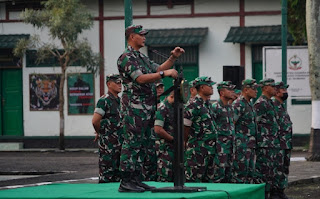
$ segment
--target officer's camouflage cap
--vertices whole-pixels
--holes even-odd
[[[274,79],[270,78],[265,78],[267,79],[260,80],[260,82],[259,82],[262,87],[265,86],[275,86],[275,82]]]
[[[290,86],[286,84],[283,83],[285,82],[279,81],[281,82],[276,82],[275,85],[278,89],[282,89],[287,88]]]
[[[231,90],[232,90],[237,86],[231,83],[233,82],[229,81],[223,81],[217,84],[217,89],[219,90],[225,88]]]
[[[159,85],[164,85],[162,80],[157,80],[159,81],[155,82],[156,87],[161,86]]]
[[[106,82],[110,81],[111,80],[117,83],[121,83],[122,81],[122,80],[119,74],[110,74],[106,76]]]
[[[189,86],[190,88],[195,86],[194,83],[195,85],[195,80],[193,80],[189,82]]]
[[[211,85],[211,86],[217,83],[213,81],[212,82],[211,77],[203,76],[202,77],[198,77],[194,80],[195,82],[194,81],[194,86],[203,85]]]
[[[143,26],[141,25],[130,25],[132,26],[128,26],[125,31],[125,35],[127,38],[130,34],[134,33],[144,35],[148,34],[148,30],[143,29]]]
[[[240,94],[241,92],[241,90],[237,89],[235,89],[234,92],[236,94]]]
[[[246,79],[242,81],[242,88],[256,88],[260,86],[257,84],[255,79]]]

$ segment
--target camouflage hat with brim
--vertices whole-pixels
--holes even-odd
[[[246,79],[242,81],[242,88],[257,88],[260,86],[257,84],[255,79]]]
[[[130,34],[134,33],[137,34],[144,35],[148,34],[148,30],[143,29],[143,26],[141,25],[130,25],[132,26],[128,26],[125,31],[125,35],[127,38]]]
[[[163,81],[161,80],[157,80],[159,81],[155,82],[156,87],[161,86],[161,85],[164,86]]]
[[[193,80],[189,82],[189,87],[191,88],[195,86],[194,83],[195,85],[195,80]]]
[[[211,77],[203,76],[202,77],[198,77],[193,81],[195,81],[194,84],[195,87],[201,85],[207,85],[211,86],[217,83],[213,81],[212,82]]]
[[[260,80],[259,84],[263,87],[264,86],[275,86],[275,82],[274,79],[270,78],[265,78],[267,79]]]
[[[217,84],[217,88],[218,90],[222,89],[235,90],[233,89],[237,86],[231,83],[233,82],[229,81],[223,81]]]
[[[288,85],[283,83],[285,82],[280,81],[281,82],[276,82],[275,85],[278,89],[286,89],[290,86]]]
[[[122,80],[119,74],[110,74],[106,76],[106,82],[111,81],[113,81],[117,83],[121,83],[122,81]]]

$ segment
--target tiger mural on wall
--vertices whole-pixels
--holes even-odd
[[[56,74],[34,74],[30,75],[30,110],[36,111],[47,110],[53,110],[55,111],[59,110],[59,91],[60,79],[60,75]]]

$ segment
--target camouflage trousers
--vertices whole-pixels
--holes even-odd
[[[238,140],[237,143],[234,156],[232,172],[232,178],[231,182],[236,183],[256,183],[257,179],[257,175],[255,166],[256,164],[256,150],[252,148],[247,147],[245,142],[242,142]]]
[[[257,151],[257,160],[256,167],[258,174],[259,178],[263,181],[262,182],[266,183],[266,191],[268,192],[272,190],[270,189],[280,189],[281,187],[280,182],[282,177],[282,171],[284,160],[284,150],[277,149],[271,148],[258,148]]]
[[[186,180],[189,182],[213,182],[214,180],[214,166],[215,168],[214,161],[214,154],[209,154],[207,150],[203,148],[203,149],[197,148],[199,149],[192,148],[188,148],[186,152],[185,171],[186,176]]]
[[[280,149],[278,150],[277,159],[279,162],[279,163],[275,165],[277,166],[276,171],[275,180],[275,184],[274,188],[279,189],[285,189],[288,185],[288,179],[290,162],[291,154],[291,150],[289,149]],[[281,164],[282,163],[284,164]]]
[[[157,179],[157,158],[155,145],[156,137],[153,127],[151,130],[151,135],[149,140],[146,144],[147,147],[146,156],[144,160],[144,162],[142,172],[142,176],[144,181],[156,181]]]
[[[148,144],[150,141],[152,121],[153,114],[143,109],[130,108],[124,112],[123,119],[123,134],[124,140],[122,146],[120,160],[120,172],[128,172],[133,173],[134,171],[138,171],[142,172],[143,166],[145,159],[147,151]]]
[[[215,167],[214,172],[214,182],[219,183],[227,183],[231,182],[232,175],[233,155],[233,137],[222,136],[218,136],[218,138],[216,144],[216,152],[214,160]]]
[[[116,182],[120,181],[120,173],[119,169],[120,161],[121,146],[121,142],[118,138],[118,134],[116,133],[112,133],[108,134],[100,134],[98,143],[99,147],[99,183],[112,182]]]
[[[166,182],[173,182],[173,164],[174,156],[173,145],[169,143],[167,143],[164,139],[163,139],[156,140],[155,144],[156,148],[157,160],[157,181]]]

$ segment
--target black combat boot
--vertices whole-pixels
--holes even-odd
[[[143,192],[146,190],[142,187],[137,185],[137,184],[131,177],[131,176],[130,172],[124,172],[122,176],[122,177],[118,191],[121,192]]]
[[[271,189],[270,195],[270,199],[281,199],[281,197],[279,195],[278,189]]]
[[[284,192],[284,189],[279,189],[278,191],[278,195],[279,195],[281,199],[289,199]]]
[[[133,179],[137,186],[138,185],[140,187],[144,188],[146,192],[147,191],[150,191],[156,188],[157,187],[151,186],[150,186],[142,182],[141,175],[141,171],[138,170],[136,171],[135,172],[131,174]]]

